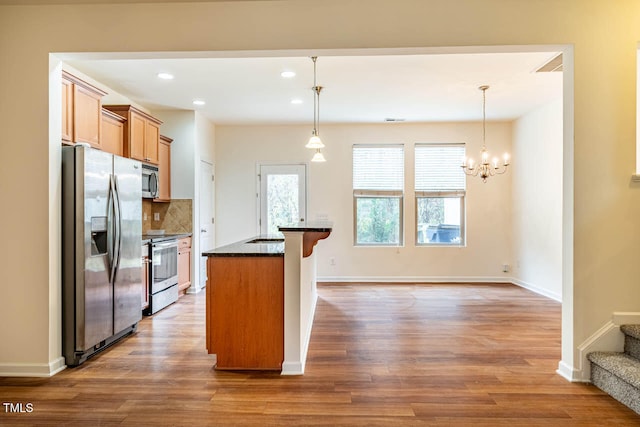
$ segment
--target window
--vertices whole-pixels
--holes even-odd
[[[355,245],[383,245],[398,246],[403,244],[403,199],[404,177],[404,150],[402,145],[353,145],[353,152],[354,230]]]
[[[421,245],[452,245],[461,246],[465,244],[464,220],[465,216],[465,193],[466,179],[460,165],[465,153],[464,144],[418,144],[415,148],[415,183],[416,205],[416,244]]]

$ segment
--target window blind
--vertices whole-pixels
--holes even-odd
[[[415,191],[454,191],[465,190],[466,181],[464,172],[461,167],[462,162],[465,152],[465,147],[461,144],[424,144],[415,146]]]
[[[353,190],[371,190],[402,191],[404,187],[404,151],[402,145],[386,145],[382,146],[360,145],[353,145]]]

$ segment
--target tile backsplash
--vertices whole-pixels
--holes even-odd
[[[142,209],[143,213],[142,224],[144,233],[149,230],[164,229],[166,233],[170,234],[179,233],[190,233],[193,231],[192,214],[192,199],[173,199],[168,203],[154,203],[149,200],[143,200],[143,204]],[[154,214],[158,214],[159,220],[154,220]]]

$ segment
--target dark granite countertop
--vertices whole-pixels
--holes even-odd
[[[215,257],[251,257],[284,256],[284,238],[280,236],[266,235],[263,235],[254,237],[207,251],[202,253],[202,256]]]
[[[283,226],[278,227],[279,231],[290,232],[290,231],[297,232],[304,232],[308,231],[317,232],[331,232],[333,225],[330,221],[311,221],[309,222],[302,222],[293,225]]]

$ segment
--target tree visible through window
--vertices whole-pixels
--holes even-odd
[[[355,245],[401,245],[403,241],[403,226],[402,222],[404,177],[404,153],[402,145],[354,145],[353,151],[354,226]]]
[[[279,226],[295,224],[299,221],[300,216],[298,206],[299,197],[298,192],[299,186],[298,179],[298,175],[281,174],[283,175],[268,175],[267,190],[267,208],[268,230],[268,234],[279,234],[278,228]]]

